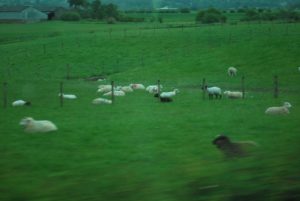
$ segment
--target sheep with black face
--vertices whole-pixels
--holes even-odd
[[[257,145],[255,142],[251,141],[238,141],[232,142],[227,136],[223,135],[219,135],[214,139],[212,143],[228,157],[239,157],[248,156],[251,150],[251,148],[258,146]]]

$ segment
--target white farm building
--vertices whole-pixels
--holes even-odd
[[[15,21],[30,22],[46,20],[48,19],[48,15],[47,14],[42,12],[37,9],[30,6],[2,6],[4,7],[0,7],[0,21]]]

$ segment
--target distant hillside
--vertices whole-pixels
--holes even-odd
[[[157,8],[165,6],[181,8],[186,8],[184,7],[192,8],[196,9],[201,8],[213,7],[226,9],[230,8],[247,7],[282,7],[297,3],[300,4],[300,0],[100,0],[104,3],[112,3],[117,4],[119,8],[124,9],[150,9]],[[50,0],[52,1],[46,0],[0,0],[0,5],[8,5],[31,4],[43,4],[55,6],[68,6],[67,0]],[[91,2],[94,0],[89,0],[87,1]]]

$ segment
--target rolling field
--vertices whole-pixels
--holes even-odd
[[[136,201],[197,201],[201,200],[218,201],[263,201],[300,200],[300,148],[299,144],[300,138],[300,73],[297,68],[300,64],[300,24],[250,24],[201,26],[188,28],[171,28],[147,23],[111,25],[85,22],[73,23],[51,22],[44,23],[17,25],[0,25],[0,78],[1,84],[7,81],[8,107],[3,109],[3,95],[1,91],[0,126],[0,200],[17,201],[25,200],[36,201],[99,201]],[[102,95],[96,92],[100,82],[84,81],[92,75],[106,76],[108,84],[112,80],[118,85],[127,85],[131,83],[155,84],[159,78],[165,92],[177,87],[180,91],[172,103],[162,103],[144,91],[136,91],[123,97],[116,97],[114,105],[93,105],[90,101]],[[224,158],[223,154],[212,145],[212,140],[221,132],[235,140],[252,140],[260,144],[250,157],[231,159]],[[213,100],[203,99],[201,86],[203,77],[209,85],[216,85],[225,90],[241,90],[241,76],[245,76],[246,99],[242,100]],[[54,121],[59,131],[43,134],[25,134],[18,122],[25,116]],[[268,116],[263,113],[267,107],[281,105],[285,100],[294,105],[287,116]],[[78,95],[78,100],[66,100],[61,108],[58,96],[60,81],[64,81],[64,92]],[[12,108],[10,103],[17,99],[23,99],[32,101],[31,107]],[[273,98],[273,75],[279,76],[279,98]],[[228,66],[238,67],[238,76],[233,78],[227,75]],[[68,66],[70,79],[66,79]]]

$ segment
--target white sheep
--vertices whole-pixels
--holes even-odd
[[[98,88],[97,92],[104,93],[106,93],[112,90],[112,85],[99,85]]]
[[[131,84],[129,85],[132,89],[137,90],[144,90],[145,88],[146,87],[142,84]]]
[[[169,92],[162,92],[160,95],[160,97],[164,98],[176,96],[175,95],[180,92],[179,91],[178,89],[174,89],[173,91]]]
[[[24,131],[27,132],[32,133],[43,132],[41,133],[53,131],[57,130],[57,128],[51,121],[45,120],[34,120],[34,119],[30,117],[26,117],[21,120],[19,124],[22,126],[24,126]]]
[[[300,72],[300,67],[298,67],[298,71]]]
[[[271,107],[267,108],[265,112],[265,114],[272,115],[280,115],[289,114],[290,112],[289,113],[289,108],[293,106],[288,102],[284,102],[283,106]]]
[[[114,96],[125,96],[125,92],[123,91],[114,91]],[[105,96],[111,96],[112,95],[112,91],[108,92],[102,95]]]
[[[73,94],[62,94],[62,97],[65,99],[77,99],[77,96]],[[59,93],[58,96],[61,96],[61,93]]]
[[[231,99],[239,99],[243,98],[243,93],[238,91],[224,91],[224,95]]]
[[[236,76],[237,73],[237,69],[234,67],[229,67],[227,71],[229,76]]]
[[[222,97],[222,92],[221,88],[215,86],[213,87],[208,87],[207,85],[201,88],[203,89],[208,93],[209,97],[209,99],[213,99],[213,96],[215,96],[217,100],[218,98],[221,99]]]
[[[131,86],[123,86],[123,88],[122,86],[120,90],[126,92],[126,93],[129,92],[133,92],[133,90]]]
[[[158,85],[149,85],[148,87],[147,85],[146,91],[148,91],[150,93],[154,94],[158,93]],[[163,88],[161,84],[160,87],[161,90]]]
[[[14,107],[21,106],[25,106],[23,105],[27,106],[30,106],[31,104],[31,102],[29,101],[19,100],[15,100],[17,101],[12,102],[12,106]]]
[[[112,104],[112,101],[108,99],[101,98],[97,98],[93,100],[92,103],[95,104]]]

